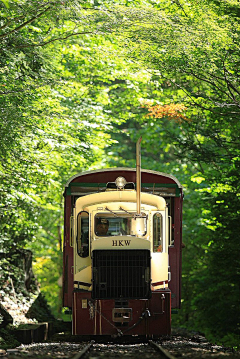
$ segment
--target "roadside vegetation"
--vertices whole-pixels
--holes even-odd
[[[239,174],[240,170],[240,50],[240,6],[238,0],[188,0],[173,1],[163,0],[50,0],[1,0],[0,5],[0,198],[0,297],[38,291],[39,285],[56,317],[62,317],[60,280],[62,264],[61,250],[63,231],[63,186],[71,176],[78,172],[99,168],[120,166],[135,167],[135,142],[142,135],[142,167],[175,175],[184,186],[183,265],[182,308],[173,319],[173,325],[204,332],[209,340],[237,347],[240,333],[240,308],[239,304],[240,262],[239,238],[240,228]],[[31,286],[26,283],[26,261],[20,267],[18,257],[33,252],[33,270],[38,282]]]

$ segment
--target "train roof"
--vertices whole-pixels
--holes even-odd
[[[71,177],[67,182],[65,186],[65,195],[75,195],[80,196],[93,193],[106,191],[106,184],[109,182],[114,182],[117,177],[121,176],[125,178],[127,182],[136,183],[136,168],[126,168],[108,168],[89,171],[79,173]],[[151,170],[141,169],[141,191],[155,194],[163,196],[180,196],[182,193],[182,187],[177,178],[172,175]]]

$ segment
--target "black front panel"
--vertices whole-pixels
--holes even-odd
[[[145,299],[150,298],[151,294],[150,285],[150,250],[96,250],[92,252],[93,270],[93,282],[92,299],[115,299],[119,298],[140,299]]]

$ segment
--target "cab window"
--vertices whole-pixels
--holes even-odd
[[[100,213],[95,216],[95,234],[100,237],[103,236],[116,236],[127,235],[131,235],[131,217],[127,215],[122,214],[117,216],[105,214],[104,213],[100,214]]]
[[[162,239],[162,216],[160,213],[156,213],[153,217],[153,252],[162,252],[163,247],[162,249],[163,244]]]
[[[89,256],[89,216],[88,212],[83,211],[78,214],[77,219],[77,252],[79,256],[85,258]]]

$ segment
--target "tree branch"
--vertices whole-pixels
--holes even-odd
[[[72,33],[64,37],[61,37],[53,39],[50,40],[39,44],[20,45],[15,47],[15,48],[19,48],[34,47],[42,47],[50,43],[61,40],[65,40],[69,38],[70,37],[78,35],[92,34],[95,32],[90,31],[88,32],[82,32],[76,33]]]
[[[50,9],[51,8],[50,6],[48,7],[43,11],[29,20],[25,22],[9,32],[5,34],[0,35],[0,38],[3,38],[15,32],[20,30],[24,27],[31,23],[35,20],[40,17]]]
[[[179,0],[174,0],[174,1],[181,9],[186,17],[188,17],[188,16],[185,11]]]
[[[240,108],[240,104],[238,102],[235,98],[231,91],[230,91],[227,79],[225,79],[225,83],[227,84],[228,92],[222,89],[214,82],[208,79],[196,74],[192,71],[183,71],[187,74],[191,74],[194,77],[204,82],[208,83],[212,86],[216,88],[220,93],[225,94],[230,100],[234,100],[233,101],[238,108]],[[230,92],[230,96],[229,94]]]
[[[240,93],[232,84],[228,79],[227,76],[227,70],[224,64],[224,73],[225,81],[227,84],[228,89],[230,93],[231,94],[234,101],[237,102],[237,101],[232,91],[232,90],[235,91],[239,96],[240,94]]]

